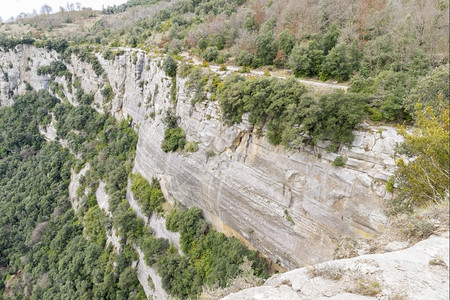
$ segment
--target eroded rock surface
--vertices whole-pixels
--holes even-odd
[[[365,255],[349,259],[338,260],[322,263],[311,267],[298,269],[282,274],[275,275],[268,279],[263,286],[245,290],[226,296],[223,300],[280,299],[416,299],[448,299],[449,291],[449,278],[448,274],[449,262],[449,238],[435,237],[418,243],[408,249],[382,254]]]
[[[177,105],[173,104],[170,98],[171,81],[158,66],[162,58],[155,58],[141,52],[126,51],[124,55],[118,56],[111,60],[105,60],[100,54],[96,54],[105,71],[105,77],[97,76],[90,65],[81,61],[73,55],[67,69],[80,78],[82,87],[86,93],[93,93],[95,100],[93,106],[100,111],[109,111],[120,119],[131,116],[139,137],[134,168],[150,181],[153,176],[160,180],[162,189],[169,201],[178,201],[187,206],[195,205],[203,210],[205,216],[217,229],[238,237],[287,269],[308,265],[331,259],[339,237],[343,235],[354,237],[373,237],[382,232],[387,221],[382,204],[392,196],[385,189],[385,184],[394,171],[393,146],[402,140],[391,127],[374,127],[362,124],[355,134],[356,138],[351,149],[341,149],[337,154],[325,152],[324,145],[289,152],[279,146],[270,145],[264,137],[258,137],[246,120],[234,126],[225,125],[217,102],[205,101],[191,106],[191,93],[185,86],[185,79],[177,78]],[[26,91],[25,80],[35,89],[48,89],[49,77],[36,75],[36,68],[58,58],[58,54],[29,46],[18,46],[15,51],[2,52],[0,58],[5,67],[9,61],[13,62],[12,68],[3,68],[8,74],[8,80],[0,75],[1,105],[11,105],[12,95]],[[164,125],[162,121],[170,107],[181,117],[179,124],[186,132],[187,139],[198,143],[199,151],[192,153],[163,153],[160,146],[164,136]],[[69,91],[67,79],[58,77],[56,81],[62,85],[66,99],[75,104],[75,97]],[[109,83],[115,96],[105,104],[100,90]],[[338,154],[348,159],[344,167],[338,168],[330,165]]]

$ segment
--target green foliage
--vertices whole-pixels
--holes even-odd
[[[165,71],[166,75],[170,77],[174,77],[176,76],[177,68],[177,63],[173,57],[169,55],[164,59],[163,66],[163,70]]]
[[[185,134],[182,128],[178,127],[177,120],[178,122],[179,117],[177,116],[169,109],[166,114],[166,117],[162,121],[166,126],[165,134],[164,139],[161,144],[161,149],[165,152],[170,152],[175,151],[178,149],[183,149],[186,143],[186,139]]]
[[[343,44],[341,44],[331,49],[331,50],[326,57],[324,62],[322,66],[322,71],[320,74],[321,79],[324,80],[328,79],[330,77],[334,78],[339,81],[345,81],[349,79],[351,74],[351,66],[348,59],[346,46]]]
[[[53,78],[57,76],[62,76],[66,74],[67,67],[66,66],[63,62],[59,61],[53,61],[47,66],[40,66],[37,70],[37,75],[41,75],[48,74],[52,76]]]
[[[417,84],[404,99],[404,105],[405,109],[409,114],[413,114],[417,104],[421,104],[423,108],[430,107],[438,114],[442,109],[442,104],[449,103],[450,101],[449,64],[446,64],[435,69],[419,79]],[[438,100],[441,97],[442,102]]]
[[[109,220],[105,213],[96,205],[89,208],[83,217],[83,225],[84,229],[89,241],[103,247],[106,242],[106,228],[110,225]]]
[[[243,50],[236,56],[236,64],[239,66],[246,66],[244,67],[252,66],[253,64],[253,56],[249,53],[247,51]]]
[[[393,193],[395,185],[394,186],[395,181],[395,177],[392,176],[388,181],[386,184],[386,190],[391,193]]]
[[[113,218],[113,223],[114,227],[119,229],[119,233],[122,239],[122,242],[125,243],[129,240],[131,241],[135,241],[143,236],[143,229],[144,225],[142,220],[136,217],[135,213],[126,200],[122,200],[118,206],[114,209]],[[126,176],[124,179],[126,180]]]
[[[146,236],[141,244],[141,248],[144,254],[144,259],[148,266],[152,266],[164,256],[169,248],[169,243],[167,239],[161,238],[156,238],[150,235]]]
[[[162,205],[165,201],[164,197],[161,191],[159,181],[154,177],[150,185],[147,180],[138,173],[137,173],[131,177],[131,190],[134,196],[138,202],[141,208],[145,215],[150,216],[153,211],[162,212]]]
[[[194,297],[200,293],[202,286],[202,281],[200,277],[193,266],[189,264],[188,258],[173,254],[169,254],[162,257],[157,263],[156,267],[160,276],[161,276],[163,288],[168,291],[173,295],[181,299],[185,299],[189,296]]]
[[[289,56],[294,46],[294,39],[293,37],[288,30],[283,30],[278,37],[278,49],[283,51],[285,54]]]
[[[187,210],[178,207],[172,210],[166,219],[166,227],[172,231],[177,231],[181,233],[181,247],[188,259],[184,258],[180,258],[173,254],[169,254],[162,260],[157,263],[157,270],[161,274],[163,281],[163,285],[167,286],[175,295],[184,298],[189,295],[195,295],[200,291],[200,287],[204,284],[210,285],[217,283],[223,288],[228,280],[235,277],[241,272],[239,265],[243,263],[243,258],[247,257],[250,261],[257,275],[264,276],[264,264],[262,259],[257,256],[255,252],[249,250],[235,238],[226,238],[223,234],[212,230],[202,217],[200,209],[194,207]],[[188,277],[190,280],[183,280]]]
[[[337,167],[341,167],[345,166],[346,162],[347,159],[342,157],[343,156],[337,156],[332,163],[332,165]]]
[[[61,299],[69,297],[80,299],[112,299],[125,298],[144,299],[145,295],[137,280],[135,271],[129,267],[133,258],[124,247],[124,254],[115,255],[110,246],[105,249],[106,231],[110,226],[109,220],[96,204],[95,197],[91,192],[88,196],[87,208],[80,210],[79,215],[75,216],[68,199],[68,188],[73,160],[69,150],[61,148],[57,142],[45,143],[39,134],[38,125],[45,126],[50,121],[50,113],[54,113],[59,122],[68,119],[62,128],[74,123],[81,132],[88,132],[87,139],[96,137],[104,123],[91,126],[97,121],[106,118],[97,113],[92,113],[83,106],[78,109],[58,103],[58,100],[43,90],[38,93],[30,92],[16,98],[12,107],[0,109],[0,204],[2,229],[0,233],[0,262],[2,269],[0,283],[0,294],[2,294],[7,278],[3,274],[20,272],[24,276],[17,276],[11,283],[9,294],[16,299]],[[112,146],[118,146],[116,139],[111,139]],[[95,162],[91,162],[94,170],[98,170]],[[77,118],[78,113],[82,114],[81,119]],[[111,150],[111,155],[118,155]],[[133,226],[131,230],[138,232]]]
[[[176,82],[177,82],[175,77],[172,77],[171,82],[170,94],[170,98],[173,103],[177,103],[177,87]]]
[[[67,40],[63,38],[58,38],[60,39],[49,39],[45,41],[44,46],[49,50],[54,50],[59,53],[62,54],[68,47],[68,42]]]
[[[220,85],[217,96],[226,120],[231,124],[241,122],[243,113],[250,112],[249,121],[260,130],[267,125],[267,139],[274,144],[282,144],[288,147],[297,147],[301,141],[313,142],[324,139],[331,141],[330,150],[334,150],[340,144],[350,145],[353,140],[352,131],[362,118],[364,104],[363,97],[355,94],[339,92],[322,96],[317,100],[306,94],[306,88],[293,78],[286,80],[281,80],[271,77],[263,77],[251,79],[246,79],[237,75],[228,76]]]
[[[13,49],[14,48],[18,45],[21,44],[25,44],[29,45],[33,44],[35,40],[34,39],[29,37],[13,38],[6,37],[5,35],[0,34],[0,47],[4,49],[5,50]]]
[[[294,47],[289,58],[289,64],[295,76],[308,76],[310,77],[318,75],[321,69],[321,66],[324,59],[324,54],[323,50],[319,49],[319,45],[316,40],[312,40],[307,43],[297,43]]]
[[[107,102],[111,100],[113,96],[113,92],[112,88],[110,84],[106,84],[104,88],[101,91],[101,93],[104,98],[105,102]]]
[[[399,197],[397,201],[408,207],[424,206],[444,201],[448,201],[449,187],[449,181],[450,149],[448,139],[450,133],[449,106],[448,102],[441,107],[444,107],[437,115],[431,107],[424,110],[420,109],[417,113],[417,125],[412,133],[408,132],[405,126],[401,126],[399,132],[405,139],[405,141],[398,150],[396,154],[401,154],[411,159],[409,162],[400,157],[397,161],[397,169],[395,181],[398,183]]]
[[[335,150],[339,144],[343,144],[350,146],[354,138],[352,131],[361,120],[364,114],[363,108],[365,104],[363,99],[360,95],[339,91],[331,94],[322,96],[319,100],[320,113],[317,117],[317,124],[309,124],[306,126],[313,126],[308,128],[317,139],[324,139],[332,141],[329,150]]]
[[[195,152],[199,150],[199,147],[197,143],[193,141],[189,142],[187,142],[184,148],[185,151],[188,152]]]
[[[165,119],[164,117],[162,120],[163,124],[165,125],[167,129],[177,128],[178,126],[178,122],[179,116],[178,116],[174,113],[173,113],[171,109],[168,109],[166,113]]]
[[[265,24],[262,29],[260,33],[257,38],[257,42],[258,48],[257,55],[262,65],[268,65],[272,63],[276,56],[277,50],[277,46],[273,36],[272,24],[269,22]],[[255,64],[252,65],[256,66]]]
[[[321,50],[323,51],[324,55],[327,55],[336,45],[340,34],[339,30],[336,25],[332,25],[328,30],[324,36],[322,37],[321,44]]]
[[[172,152],[177,150],[178,149],[183,149],[186,143],[186,137],[184,132],[182,128],[178,127],[176,128],[166,129],[164,137],[164,139],[161,145],[161,149],[165,152]]]
[[[219,52],[218,48],[214,46],[215,47],[210,47],[206,48],[202,55],[203,59],[204,59],[209,62],[215,61],[218,57],[219,56]]]
[[[391,120],[401,120],[409,117],[405,112],[403,103],[411,87],[415,85],[416,79],[405,72],[382,71],[374,78],[367,78],[360,76],[354,77],[350,86],[349,91],[359,93],[365,95],[369,110],[375,120],[381,119],[379,115],[381,113],[382,119]]]
[[[97,76],[101,76],[104,72],[104,70],[99,61],[92,48],[93,47],[87,46],[84,46],[80,47],[70,47],[64,52],[64,56],[68,58],[70,58],[70,54],[72,53],[76,55],[80,58],[81,61],[89,63],[92,67],[94,71]]]

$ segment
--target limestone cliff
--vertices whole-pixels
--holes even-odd
[[[264,286],[247,289],[227,296],[223,300],[279,299],[353,299],[357,300],[376,299],[448,299],[449,291],[449,279],[448,275],[449,259],[449,241],[448,237],[435,237],[422,241],[407,249],[383,254],[370,254],[348,259],[339,260],[323,263],[307,268],[303,268],[280,274],[275,275],[265,282]]]
[[[331,259],[339,237],[345,235],[356,237],[372,237],[381,233],[387,221],[382,204],[392,196],[384,188],[394,169],[393,150],[396,143],[401,141],[394,128],[361,125],[351,149],[343,149],[337,154],[325,152],[324,145],[305,148],[299,151],[289,151],[279,146],[271,146],[264,137],[256,136],[251,125],[246,120],[235,126],[224,125],[217,101],[205,101],[191,106],[190,90],[185,87],[185,78],[176,78],[178,103],[174,106],[170,99],[171,81],[159,66],[162,58],[150,56],[142,52],[130,50],[110,61],[97,56],[106,73],[102,76],[97,76],[90,65],[73,56],[67,66],[70,72],[80,77],[82,89],[95,95],[94,107],[101,111],[108,111],[120,118],[131,116],[139,135],[134,169],[150,180],[155,176],[160,179],[162,190],[169,201],[178,201],[187,206],[198,205],[204,212],[204,216],[220,231],[237,236],[243,241],[286,269],[290,269]],[[49,89],[49,75],[37,76],[36,69],[57,59],[59,54],[30,46],[17,46],[15,50],[0,53],[0,97],[2,105],[11,105],[13,94],[24,93],[27,81],[34,89]],[[188,140],[198,142],[199,151],[192,153],[164,153],[160,147],[164,134],[162,119],[171,106],[181,118],[179,125],[185,130]],[[70,92],[72,83],[64,77],[57,77],[55,81],[61,85],[65,98],[76,105],[75,98]],[[105,103],[100,91],[107,82],[111,85],[115,97],[110,101]],[[338,154],[348,158],[346,165],[340,168],[333,167],[331,163]],[[214,156],[205,154],[215,152]]]

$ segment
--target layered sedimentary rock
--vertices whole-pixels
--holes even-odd
[[[372,299],[448,299],[449,291],[449,279],[448,275],[449,259],[449,241],[447,233],[447,237],[435,237],[422,241],[407,249],[381,254],[375,254],[365,255],[353,258],[326,262],[307,268],[298,269],[282,274],[278,274],[267,280],[263,286],[248,289],[226,296],[223,300],[278,299],[353,299],[357,300]]]
[[[108,111],[120,118],[131,117],[139,136],[134,169],[139,172],[150,181],[153,176],[159,178],[164,195],[172,202],[180,202],[187,206],[196,206],[202,209],[206,218],[218,229],[230,235],[235,235],[286,269],[290,269],[331,259],[336,246],[335,241],[343,235],[358,237],[373,237],[382,232],[387,220],[382,206],[391,196],[384,188],[394,169],[393,150],[396,143],[401,141],[394,128],[363,125],[354,133],[356,137],[351,149],[344,148],[337,153],[327,153],[322,145],[291,151],[278,146],[270,145],[264,137],[255,134],[251,125],[244,119],[242,123],[232,126],[225,125],[218,102],[206,101],[192,105],[190,92],[185,86],[185,78],[176,78],[177,101],[175,105],[170,99],[171,81],[160,68],[161,58],[149,56],[142,52],[126,51],[124,55],[117,56],[112,60],[105,60],[97,55],[106,75],[98,77],[89,64],[82,62],[73,55],[68,70],[80,77],[82,87],[87,93],[92,92],[95,96],[94,106],[101,111]],[[0,74],[1,100],[2,105],[9,105],[13,102],[11,96],[25,91],[25,80],[36,89],[48,88],[50,77],[36,75],[36,68],[58,58],[56,53],[28,46],[18,46],[16,50],[0,54],[3,72],[8,72],[7,78]],[[177,152],[165,154],[161,149],[165,127],[162,121],[168,109],[175,111],[180,118],[179,125],[184,129],[188,140],[198,142],[199,150],[194,153]],[[105,104],[100,91],[106,83],[110,84],[114,93],[113,99]],[[67,100],[75,103],[75,98],[69,91],[67,79],[57,77],[56,82],[61,83]],[[345,156],[347,160],[345,167],[333,167],[332,162],[337,155]],[[13,64],[12,68],[5,67],[10,60]]]

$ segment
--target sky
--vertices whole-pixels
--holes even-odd
[[[75,3],[80,2],[82,7],[90,7],[98,10],[102,9],[103,4],[106,8],[109,4],[110,6],[124,3],[128,0],[0,0],[0,15],[4,22],[11,17],[16,17],[23,12],[28,13],[32,13],[34,9],[40,14],[40,9],[45,3],[52,7],[54,13],[58,11],[60,6],[66,7],[67,3]]]

